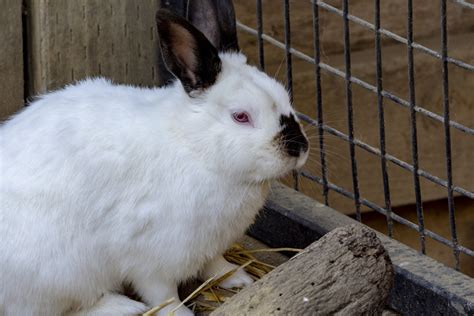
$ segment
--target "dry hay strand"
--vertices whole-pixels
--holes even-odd
[[[174,302],[175,299],[174,298],[170,298],[161,304],[153,308],[145,313],[142,314],[142,316],[152,316],[156,314],[159,311],[170,304]]]
[[[231,248],[227,250],[224,256],[226,260],[239,266],[219,277],[213,277],[205,281],[168,314],[173,316],[176,309],[185,304],[195,313],[209,313],[215,310],[227,299],[237,293],[240,289],[224,289],[219,287],[218,284],[230,276],[239,269],[244,269],[254,280],[258,280],[275,268],[273,265],[260,261],[253,255],[254,253],[275,252],[280,252],[285,251],[299,253],[303,249],[289,248],[272,248],[254,249],[250,250],[246,249],[241,244],[234,244]],[[173,299],[170,299],[144,314],[146,316],[151,316],[173,302]]]

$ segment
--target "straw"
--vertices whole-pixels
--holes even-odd
[[[238,293],[239,289],[223,289],[218,286],[222,281],[229,277],[239,269],[243,269],[255,280],[259,280],[276,267],[272,265],[259,260],[252,254],[257,253],[279,252],[283,251],[300,253],[303,249],[291,248],[272,248],[254,249],[250,250],[245,248],[239,244],[234,244],[224,255],[226,260],[239,266],[219,277],[215,276],[210,278],[203,283],[188,296],[167,315],[173,316],[176,310],[185,304],[191,302],[188,307],[192,308],[194,312],[212,312],[217,308],[226,300],[235,294]],[[142,315],[151,316],[174,301],[172,299],[166,301]]]

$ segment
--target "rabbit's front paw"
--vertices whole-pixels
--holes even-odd
[[[226,289],[237,288],[242,288],[249,285],[253,283],[254,281],[247,272],[246,272],[242,269],[238,269],[237,271],[227,278],[220,283],[219,286]]]
[[[236,269],[240,267],[227,261],[226,261],[222,255],[219,255],[209,262],[208,263],[201,273],[201,279],[206,280],[210,278],[218,278],[233,270],[237,270],[231,275],[224,280],[219,284],[220,287],[228,289],[236,287],[244,287],[252,283],[253,283],[253,279],[242,269],[241,269]]]

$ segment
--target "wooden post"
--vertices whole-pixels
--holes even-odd
[[[22,28],[22,2],[15,0],[0,0],[0,41],[1,45],[0,52],[0,122],[19,109],[23,106],[24,90],[23,65],[23,51]]]

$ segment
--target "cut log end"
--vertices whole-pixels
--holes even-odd
[[[249,287],[241,291],[212,313],[212,315],[234,315],[238,314],[255,315],[279,314],[284,315],[290,314],[299,315],[315,314],[320,315],[358,315],[362,314],[369,315],[380,314],[384,308],[393,280],[393,270],[389,256],[374,232],[361,225],[351,225],[335,229],[312,244],[303,251]]]

